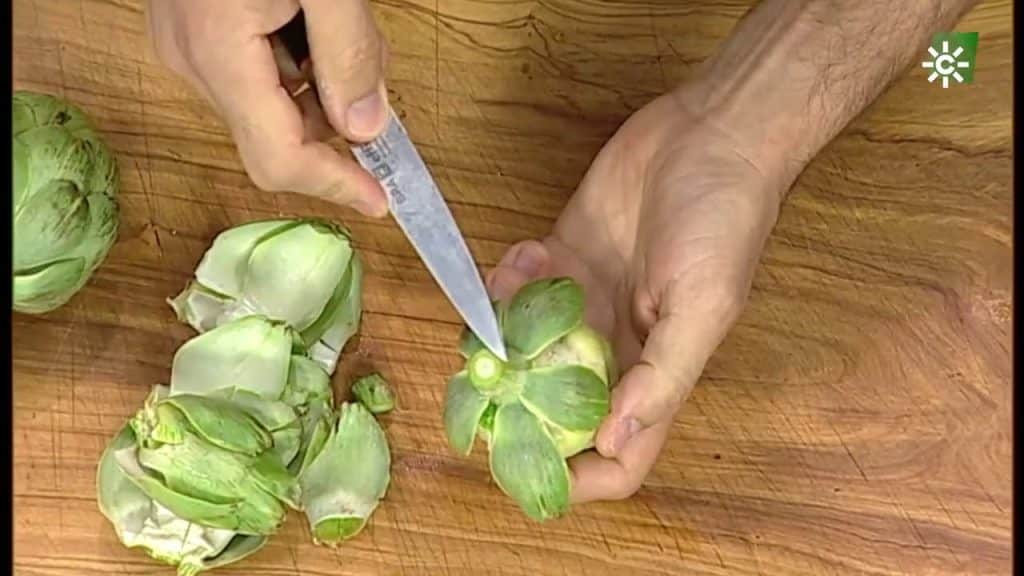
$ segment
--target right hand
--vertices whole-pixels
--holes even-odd
[[[368,216],[380,217],[387,214],[387,198],[376,180],[349,155],[344,156],[325,142],[337,133],[352,142],[368,142],[384,130],[388,115],[387,92],[383,81],[388,51],[365,0],[150,0],[148,10],[150,31],[158,57],[174,71],[187,79],[207,98],[225,120],[237,144],[243,165],[256,186],[264,190],[299,192],[349,206]],[[300,9],[304,10],[316,88],[291,96],[307,79],[289,57],[282,58],[268,37],[295,17]]]

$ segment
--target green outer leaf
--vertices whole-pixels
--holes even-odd
[[[86,194],[78,189],[76,183],[56,178],[35,184],[36,188],[21,204],[14,220],[15,249],[13,253],[13,267],[16,272],[65,258],[72,253],[90,232],[91,226]]]
[[[362,297],[363,265],[357,252],[353,251],[348,269],[349,279],[346,292],[327,323],[327,329],[310,348],[310,355],[330,374],[334,373],[338,359],[346,344],[358,330],[361,321],[362,307]]]
[[[256,246],[262,241],[300,225],[303,221],[292,219],[274,219],[246,223],[229,228],[218,235],[204,255],[195,272],[195,278],[203,286],[217,293],[236,299],[241,298],[250,257]]]
[[[191,426],[206,441],[224,449],[249,455],[257,455],[273,447],[273,439],[269,431],[247,412],[240,407],[227,401],[216,398],[187,394],[178,394],[167,399],[161,404],[172,406],[185,416]]]
[[[298,408],[313,401],[326,399],[329,401],[333,398],[329,376],[316,362],[306,357],[292,354],[287,382],[281,400],[294,408]]]
[[[299,453],[289,465],[289,471],[296,476],[300,476],[319,455],[331,433],[334,417],[328,403],[312,404],[309,411],[303,418],[303,436]]]
[[[228,565],[238,561],[254,553],[262,548],[268,540],[267,536],[238,535],[233,538],[225,549],[219,554],[203,562],[201,570],[210,570]]]
[[[490,466],[492,474],[502,491],[515,500],[524,512],[533,520],[542,521],[560,516],[569,509],[570,473],[567,465],[539,420],[520,404],[510,403],[499,407],[496,414],[490,448]]]
[[[233,301],[228,297],[220,294],[194,281],[190,281],[182,292],[174,298],[166,301],[173,309],[178,320],[192,326],[198,333],[206,332],[215,328],[229,312]]]
[[[179,566],[179,574],[193,574],[235,562],[259,550],[266,541],[266,537],[237,535],[233,531],[203,526],[189,522],[176,516],[168,509],[157,503],[131,481],[118,464],[114,454],[118,451],[132,448],[136,438],[130,426],[125,425],[107,446],[101,457],[97,472],[97,501],[102,514],[111,522],[120,541],[128,548],[140,547],[156,560]]]
[[[352,385],[352,392],[356,399],[372,413],[377,414],[388,412],[394,408],[395,400],[393,392],[388,382],[378,373],[373,373],[360,378]]]
[[[134,446],[113,452],[113,456],[122,471],[132,483],[151,499],[172,511],[175,515],[191,522],[200,523],[209,527],[233,530],[238,527],[238,503],[214,503],[178,493],[168,488],[158,479],[147,472],[138,459],[138,451]]]
[[[324,310],[338,283],[341,282],[353,251],[347,238],[318,223],[304,223],[260,242],[250,255],[241,302],[243,307],[287,323],[300,333],[314,323]]]
[[[568,278],[549,278],[532,281],[523,286],[513,297],[509,303],[503,318],[503,332],[506,344],[527,358],[533,358],[545,348],[581,324],[583,318],[584,296],[581,285]]]
[[[294,505],[297,489],[294,481],[275,454],[268,452],[256,457],[247,457],[237,453],[219,450],[189,434],[181,444],[165,444],[153,449],[139,448],[138,461],[142,466],[159,474],[166,489],[177,496],[178,502],[184,504],[182,498],[188,498],[188,505],[175,507],[167,494],[160,495],[146,490],[156,500],[184,519],[212,526],[234,530],[243,534],[266,535],[274,533],[284,518],[284,510],[279,499]],[[234,515],[230,519],[209,518],[210,506],[228,506]],[[203,506],[197,506],[196,502],[202,500]]]
[[[290,330],[282,324],[269,321],[265,317],[251,316],[225,324],[191,339],[181,346],[175,354],[172,367],[171,395],[189,393],[208,396],[220,389],[243,389],[268,399],[276,399],[280,397],[287,381],[291,355],[292,336]]]
[[[24,313],[39,314],[51,311],[65,304],[80,288],[84,283],[85,260],[80,257],[50,263],[37,270],[14,275],[13,282],[13,310]]]
[[[580,365],[566,365],[534,368],[524,373],[521,400],[529,410],[546,422],[570,431],[581,431],[596,430],[610,410],[610,397],[608,389],[602,379],[590,369]]]
[[[390,482],[390,452],[384,432],[371,414],[361,404],[345,403],[340,407],[336,427],[312,462],[300,475],[303,508],[319,544],[335,544],[358,533],[383,497]]]
[[[448,382],[443,417],[445,431],[449,444],[456,453],[465,456],[470,454],[481,418],[488,406],[489,402],[472,384],[466,372],[462,371],[454,375]]]

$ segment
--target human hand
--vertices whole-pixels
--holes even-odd
[[[507,299],[525,282],[539,277],[570,276],[582,283],[586,291],[586,321],[612,339],[623,373],[612,393],[612,410],[596,434],[596,449],[570,458],[573,502],[627,498],[637,491],[658,457],[676,412],[697,381],[706,362],[741,313],[764,242],[775,221],[788,176],[779,175],[744,149],[741,135],[715,123],[714,119],[687,113],[687,96],[680,91],[661,97],[633,115],[601,150],[550,234],[541,241],[525,241],[510,248],[496,268],[486,276],[493,297]]]
[[[225,120],[237,144],[242,162],[255,185],[264,190],[301,192],[355,208],[366,215],[381,216],[387,214],[387,200],[377,181],[348,155],[341,154],[325,142],[337,133],[354,142],[372,141],[386,126],[388,105],[384,79],[387,51],[366,0],[337,1],[321,0],[150,0],[147,8],[150,31],[158,57],[174,71],[188,80],[207,98]],[[273,44],[270,36],[297,15],[301,7],[305,16],[316,88],[293,96],[311,74],[301,70]]]

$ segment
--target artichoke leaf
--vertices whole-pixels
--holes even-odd
[[[144,468],[138,458],[138,450],[133,446],[114,451],[113,457],[120,469],[131,482],[149,498],[163,506],[182,519],[214,528],[233,530],[239,526],[238,520],[239,506],[237,502],[211,502],[179,493],[169,488]]]
[[[178,320],[187,324],[200,333],[209,331],[217,327],[230,312],[232,302],[229,297],[220,294],[194,281],[190,281],[182,292],[173,299],[168,299],[167,302],[174,311]]]
[[[584,296],[581,285],[568,278],[544,278],[527,283],[516,293],[508,304],[503,316],[503,335],[508,346],[527,358],[533,358],[548,346],[568,333],[583,322]]]
[[[198,265],[194,276],[200,285],[207,289],[232,298],[241,298],[249,259],[254,249],[260,242],[301,224],[300,220],[276,219],[245,223],[225,230],[216,237]]]
[[[56,308],[68,301],[84,282],[85,262],[84,258],[71,258],[53,262],[34,269],[15,274],[13,278],[13,309],[18,312],[31,313],[42,313]]]
[[[388,382],[378,373],[373,373],[360,378],[352,385],[352,392],[356,399],[372,413],[377,414],[388,412],[394,408],[395,402],[394,394]]]
[[[40,185],[37,190],[20,205],[14,217],[14,238],[18,245],[14,253],[13,267],[15,272],[61,259],[74,252],[90,231],[89,208],[85,196],[73,181],[60,179],[52,179]]]
[[[249,316],[223,325],[194,337],[182,345],[175,354],[172,365],[171,388],[172,395],[186,393],[209,395],[220,389],[243,389],[268,399],[279,399],[287,381],[291,355],[292,340],[291,331],[284,325],[259,316]]]
[[[163,401],[158,411],[171,406],[178,411],[204,440],[223,449],[255,456],[273,447],[273,439],[269,431],[247,412],[233,403],[213,397],[207,397],[188,394],[177,394]],[[164,411],[159,416],[162,422],[166,421],[171,415]]]
[[[579,431],[596,430],[610,410],[610,394],[603,380],[592,369],[578,365],[562,365],[534,368],[523,373],[523,385],[520,398],[523,404],[533,413],[546,422],[568,431]]]
[[[540,421],[523,406],[516,403],[509,403],[499,407],[494,418],[493,431],[490,436],[490,466],[493,476],[503,492],[515,500],[523,511],[532,519],[542,521],[560,516],[569,509],[570,473],[567,465]]]
[[[343,278],[353,251],[347,239],[319,223],[307,223],[289,229],[259,243],[253,250],[248,263],[241,302],[246,308],[257,311],[273,319],[283,321],[300,332],[311,326],[323,311],[337,285]]]
[[[299,355],[292,355],[287,381],[281,397],[283,402],[297,409],[317,400],[332,399],[332,393],[329,375],[315,360]]]
[[[317,544],[335,545],[359,533],[385,493],[390,481],[390,451],[383,431],[370,412],[360,404],[344,403],[339,410],[335,427],[311,462],[299,476],[303,508]]]
[[[449,444],[456,453],[464,456],[470,454],[480,421],[489,404],[488,398],[481,394],[472,384],[467,372],[461,371],[453,376],[449,381],[447,386],[443,417],[444,427]]]

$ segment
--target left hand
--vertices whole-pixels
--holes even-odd
[[[548,237],[514,244],[486,280],[493,297],[508,298],[525,282],[539,277],[570,276],[582,283],[586,291],[587,322],[612,339],[623,373],[612,394],[612,410],[598,431],[595,452],[587,451],[571,459],[573,502],[627,498],[637,491],[655,462],[677,412],[703,371],[704,365],[738,317],[745,302],[764,241],[773,226],[787,182],[759,162],[750,151],[757,145],[709,117],[687,113],[687,96],[680,92],[664,95],[634,114],[601,150]]]

